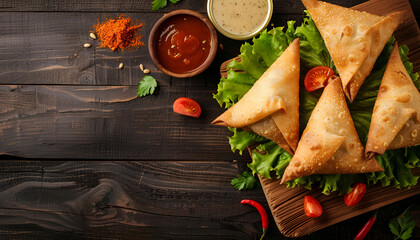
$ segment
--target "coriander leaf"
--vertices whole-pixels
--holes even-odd
[[[150,95],[154,93],[156,86],[157,88],[157,84],[156,79],[149,75],[145,75],[139,83],[137,91],[137,95],[138,97],[142,97],[147,95],[150,94]]]
[[[237,177],[232,179],[231,181],[231,185],[235,187],[236,189],[241,190],[249,190],[254,188],[260,185],[258,181],[250,172],[246,171],[245,170],[242,174],[238,174]]]
[[[414,225],[413,227],[408,229],[404,232],[401,234],[401,239],[405,240],[410,238],[412,233],[414,229]]]
[[[152,10],[158,10],[163,8],[166,7],[167,3],[167,0],[154,0],[152,3]]]
[[[167,5],[167,0],[154,0],[152,3],[152,10],[158,10],[166,7]],[[168,0],[172,3],[175,4],[179,2],[181,0]]]
[[[415,227],[415,222],[412,218],[411,213],[408,207],[403,213],[396,218],[396,220],[391,220],[388,225],[391,231],[395,236],[395,240],[399,239],[406,240],[410,238],[413,231]]]
[[[399,230],[398,223],[396,221],[392,221],[392,219],[389,223],[389,225],[388,225],[392,233],[397,236],[399,235],[399,231],[398,228]]]

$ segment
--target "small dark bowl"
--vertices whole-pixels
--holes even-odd
[[[151,31],[148,41],[148,47],[149,53],[153,61],[158,68],[163,72],[168,75],[179,78],[184,78],[191,77],[197,75],[201,73],[209,67],[214,59],[217,51],[218,43],[217,33],[212,24],[208,19],[199,13],[194,11],[185,9],[180,9],[166,14],[156,22]],[[204,62],[198,67],[188,72],[184,73],[178,73],[172,72],[166,69],[160,62],[155,51],[155,38],[158,37],[157,33],[161,25],[168,19],[177,15],[190,15],[195,17],[201,20],[208,28],[210,32],[211,42],[209,54]]]

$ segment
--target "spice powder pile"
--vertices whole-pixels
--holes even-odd
[[[133,23],[131,19],[123,16],[119,16],[115,19],[108,19],[102,23],[98,23],[95,27],[95,31],[99,40],[101,41],[100,48],[105,48],[107,47],[114,51],[119,50],[124,50],[128,48],[140,46],[145,45],[141,40],[142,35],[139,35],[138,30],[143,26],[142,22],[136,25],[132,25]]]

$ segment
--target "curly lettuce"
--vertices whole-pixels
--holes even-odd
[[[228,70],[227,77],[221,79],[214,97],[221,107],[228,108],[241,99],[244,94],[250,89],[255,82],[265,71],[284,51],[295,38],[300,38],[302,67],[310,68],[321,65],[327,66],[336,69],[326,46],[310,15],[305,11],[307,15],[301,26],[294,28],[295,21],[287,21],[287,30],[283,27],[277,27],[270,30],[265,30],[256,38],[252,39],[252,44],[246,43],[240,49],[240,55],[241,61],[233,61],[227,66]],[[315,185],[321,189],[325,195],[337,191],[341,194],[351,190],[351,185],[356,182],[379,183],[384,186],[409,187],[416,185],[419,177],[412,174],[411,169],[420,166],[420,146],[389,151],[376,158],[385,171],[362,174],[342,175],[338,174],[324,175],[315,174],[296,179],[287,183],[289,187],[304,187],[310,189]],[[290,154],[276,144],[255,134],[230,128],[234,135],[228,139],[233,152],[237,151],[241,153],[248,145],[257,144],[256,150],[252,154],[252,162],[248,164],[253,174],[259,174],[267,178],[275,177],[280,178],[292,158]],[[363,144],[366,144],[373,108],[384,71],[395,40],[392,36],[377,60],[371,73],[366,79],[353,102],[348,104],[356,128]],[[304,130],[311,114],[321,94],[322,90],[309,93],[301,86],[300,97],[300,132]],[[403,45],[399,49],[402,61],[415,85],[419,89],[419,73],[413,73],[413,66],[408,57],[408,47]]]

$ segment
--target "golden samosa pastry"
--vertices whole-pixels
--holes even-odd
[[[365,79],[370,73],[376,60],[397,27],[402,21],[404,17],[403,12],[398,12],[392,13],[387,16],[381,16],[359,11],[320,1],[314,0],[301,0],[309,12],[323,39],[341,78],[344,92],[348,99],[352,102]]]
[[[299,39],[295,39],[281,55],[266,71],[255,83],[252,87],[240,100],[212,122],[212,124],[240,128],[254,132],[275,142],[281,147],[291,153],[296,149],[298,140],[299,128],[299,84],[300,62],[300,52]]]
[[[389,59],[378,93],[374,108],[366,146],[366,156],[370,158],[378,154],[383,154],[388,149],[395,149],[418,145],[420,144],[420,94],[418,90],[415,86],[404,66],[400,57],[397,43],[396,43]]]
[[[328,83],[312,113],[299,142],[296,152],[284,173],[281,182],[282,183],[301,177],[313,174],[352,174],[379,171],[384,171],[375,159],[367,160],[364,156],[364,149],[357,133],[346,102],[345,96],[342,89],[340,77],[333,76],[329,78]]]

